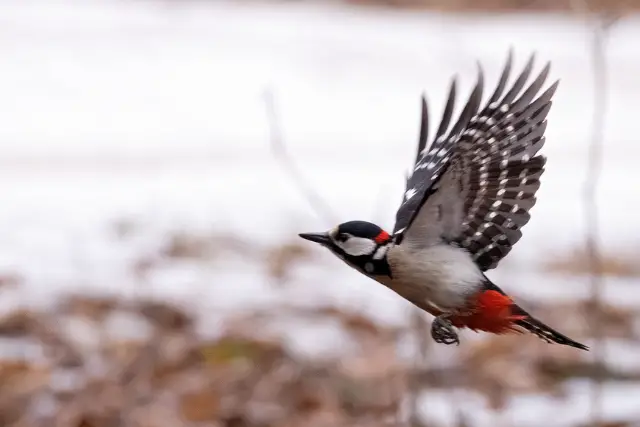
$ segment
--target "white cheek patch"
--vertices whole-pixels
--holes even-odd
[[[375,242],[369,239],[357,237],[351,237],[344,242],[338,241],[334,243],[343,250],[346,254],[353,256],[359,256],[368,255],[372,254],[375,250],[377,246]]]

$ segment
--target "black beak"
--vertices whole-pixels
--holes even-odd
[[[331,240],[327,232],[323,232],[321,233],[300,233],[299,236],[304,239],[321,244],[325,245],[329,245],[331,242]]]

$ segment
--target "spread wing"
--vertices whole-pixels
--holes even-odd
[[[436,184],[448,165],[459,135],[457,135],[470,119],[474,109],[479,108],[471,103],[473,96],[469,100],[455,126],[447,133],[456,99],[456,82],[455,77],[451,83],[448,97],[441,121],[433,141],[428,147],[427,143],[429,130],[428,107],[423,95],[422,100],[421,127],[414,169],[406,181],[405,191],[402,202],[396,214],[396,220],[393,233],[397,243],[401,242],[405,231],[413,221],[425,200],[431,195]],[[478,103],[481,96],[482,85],[477,85],[474,94],[479,90],[480,94],[473,101]]]
[[[521,237],[521,229],[530,219],[529,210],[535,205],[535,196],[540,184],[539,179],[544,170],[545,158],[537,155],[545,140],[546,118],[551,106],[551,99],[557,87],[557,81],[536,99],[548,75],[550,67],[548,63],[531,84],[523,91],[533,69],[533,55],[513,84],[504,95],[512,64],[512,57],[510,53],[497,86],[484,108],[479,108],[482,96],[483,78],[480,70],[478,82],[457,122],[447,136],[439,130],[434,142],[426,150],[426,135],[428,127],[425,107],[423,111],[423,123],[414,173],[408,180],[404,200],[398,211],[394,237],[399,244],[405,237],[412,245],[429,246],[443,241],[459,245],[468,251],[482,270],[493,269]],[[453,104],[452,98],[456,91],[452,88],[440,128],[448,126],[451,114],[448,107]]]

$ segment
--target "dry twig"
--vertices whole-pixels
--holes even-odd
[[[597,189],[602,168],[601,164],[603,147],[605,120],[608,106],[607,101],[608,82],[606,52],[606,43],[610,28],[616,22],[616,18],[599,13],[592,13],[586,0],[571,0],[572,9],[582,15],[586,15],[592,31],[592,36],[589,48],[593,71],[593,109],[592,116],[591,141],[589,145],[587,175],[584,186],[585,221],[587,226],[586,235],[586,249],[590,272],[591,313],[589,317],[593,340],[592,350],[595,366],[603,366],[606,349],[600,320],[602,309],[602,296],[604,284],[603,275],[603,263],[600,247],[600,230],[597,200]],[[593,383],[591,398],[591,421],[594,426],[601,425],[603,409],[603,379],[601,375],[597,375]]]
[[[275,97],[272,90],[266,89],[264,95],[265,108],[270,131],[270,144],[273,152],[290,176],[293,183],[297,186],[299,191],[307,200],[318,215],[330,224],[336,223],[335,218],[336,218],[328,204],[324,200],[307,181],[287,152],[283,138],[275,101]]]

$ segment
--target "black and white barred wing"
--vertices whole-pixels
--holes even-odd
[[[407,179],[402,202],[396,214],[396,221],[393,233],[394,238],[397,243],[401,242],[405,233],[409,228],[420,211],[426,214],[423,208],[424,203],[434,195],[440,179],[448,167],[461,133],[466,127],[478,108],[482,95],[482,79],[480,78],[477,85],[458,119],[449,132],[447,132],[452,118],[456,95],[456,80],[452,81],[443,115],[432,143],[427,147],[429,124],[427,104],[423,96],[422,103],[421,126],[418,146],[413,173]],[[432,222],[429,230],[435,235],[439,234],[438,225]]]
[[[484,108],[475,112],[455,144],[450,163],[440,178],[433,195],[426,200],[413,225],[406,231],[406,237],[414,243],[433,241],[436,231],[442,240],[449,241],[467,249],[482,270],[494,268],[503,257],[507,255],[522,235],[521,229],[530,219],[529,211],[537,201],[535,196],[540,184],[539,179],[544,170],[545,158],[537,155],[545,142],[546,118],[551,106],[551,99],[557,87],[558,81],[536,98],[549,74],[549,63],[529,86],[523,91],[533,69],[533,56],[529,61],[509,90],[504,94],[511,68],[512,59],[510,55],[496,89]],[[429,226],[429,222],[439,224],[437,227]]]

